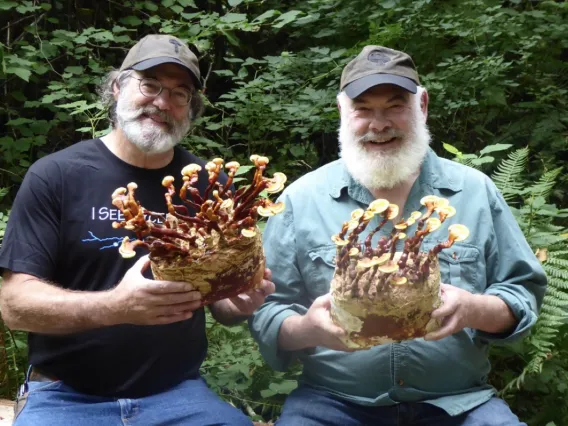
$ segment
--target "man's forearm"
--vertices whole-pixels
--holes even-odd
[[[4,322],[10,329],[45,334],[68,334],[105,326],[112,323],[111,309],[109,307],[109,292],[93,292],[71,291],[43,282],[38,279],[28,279],[20,282],[9,283],[4,282],[0,299],[1,303],[0,308]]]
[[[310,347],[309,340],[304,325],[302,315],[293,315],[285,318],[281,325],[278,337],[278,344],[280,349],[284,351],[296,351],[305,349]]]
[[[471,328],[490,333],[503,333],[511,331],[515,328],[517,321],[512,311],[504,301],[498,297],[493,295],[473,295],[473,311]]]

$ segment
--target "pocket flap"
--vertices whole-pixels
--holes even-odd
[[[329,244],[331,245],[320,246],[312,249],[308,251],[308,255],[313,262],[317,261],[318,259],[322,261],[330,266],[335,267],[336,248],[335,244]]]

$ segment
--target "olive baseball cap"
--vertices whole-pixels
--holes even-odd
[[[353,99],[372,87],[381,84],[392,84],[403,88],[412,93],[417,93],[417,85],[420,85],[418,74],[413,61],[408,54],[395,50],[381,46],[370,45],[363,48],[360,54],[347,64],[342,73],[340,85],[340,91],[345,91],[348,97]]]
[[[130,49],[120,68],[120,71],[132,69],[138,71],[142,71],[161,64],[168,63],[174,63],[184,66],[190,73],[197,88],[201,89],[200,76],[200,72],[197,58],[187,45],[177,38],[170,35],[160,35],[152,34],[144,37]]]

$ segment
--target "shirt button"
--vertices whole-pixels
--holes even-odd
[[[402,386],[404,385],[404,382],[401,378],[398,383],[401,387]]]

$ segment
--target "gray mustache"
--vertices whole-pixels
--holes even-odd
[[[401,138],[405,136],[403,132],[396,129],[392,129],[385,132],[379,133],[372,133],[370,132],[357,139],[357,142],[367,142],[377,140],[387,140],[396,137]]]
[[[170,125],[174,124],[174,120],[167,114],[164,112],[157,109],[151,108],[145,108],[138,114],[137,118],[145,114],[148,115],[155,115],[159,117],[169,125]]]

